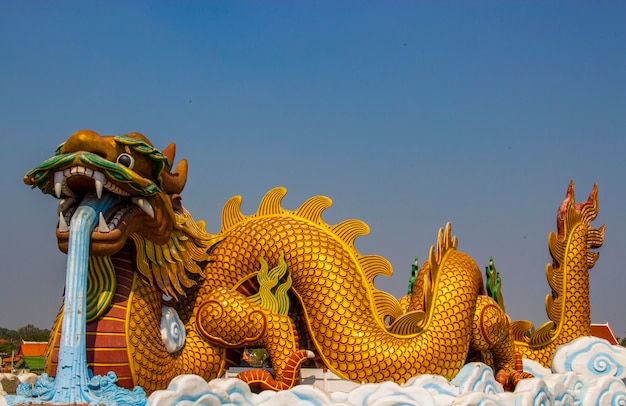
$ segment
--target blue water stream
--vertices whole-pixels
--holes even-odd
[[[88,260],[91,233],[98,221],[98,213],[107,211],[115,202],[115,196],[106,193],[101,200],[92,195],[88,195],[77,209],[70,223],[70,238],[69,238],[62,334],[59,352],[59,362],[56,376],[57,388],[53,401],[70,403],[84,401],[90,394],[85,392],[89,378],[86,359],[86,303]]]

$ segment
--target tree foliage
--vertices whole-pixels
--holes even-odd
[[[51,331],[47,329],[40,329],[36,327],[31,324],[23,327],[18,328],[17,332],[21,338],[25,341],[48,341],[49,336]]]

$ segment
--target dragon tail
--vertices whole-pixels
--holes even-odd
[[[546,275],[552,293],[546,297],[546,311],[550,320],[534,331],[531,321],[522,320],[511,323],[511,329],[517,349],[524,358],[532,359],[548,367],[554,352],[558,346],[579,337],[591,335],[591,322],[589,292],[589,277],[588,272],[596,263],[600,254],[591,250],[603,246],[605,225],[598,228],[592,227],[591,223],[598,215],[597,185],[595,185],[586,201],[576,204],[574,193],[574,184],[572,180],[569,185],[565,198],[558,209],[557,218],[557,233],[550,233],[548,240],[548,247],[554,263],[546,265]]]

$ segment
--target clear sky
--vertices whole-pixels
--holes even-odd
[[[470,254],[483,269],[492,255],[502,276],[504,300],[512,320],[527,319],[539,325],[548,320],[543,302],[550,291],[545,278],[548,233],[555,230],[556,211],[571,179],[575,181],[577,202],[586,199],[595,182],[599,187],[600,213],[594,225],[607,224],[605,243],[591,275],[592,320],[596,323],[610,322],[617,336],[623,337],[626,329],[626,228],[624,176],[626,165],[626,2],[444,1],[351,2],[111,1],[0,1],[0,185],[3,191],[0,201],[0,327],[16,329],[27,324],[49,329],[61,304],[66,258],[56,247],[56,200],[24,185],[22,175],[53,154],[57,145],[81,128],[109,135],[141,131],[159,148],[176,141],[179,158],[188,158],[191,169],[182,202],[196,219],[205,219],[209,232],[219,232],[222,206],[232,195],[242,195],[244,212],[253,213],[265,192],[278,185],[288,189],[283,205],[294,210],[311,195],[327,195],[335,202],[322,216],[331,224],[355,217],[368,223],[372,233],[356,240],[359,251],[389,258],[395,275],[375,283],[396,296],[405,294],[413,257],[424,261],[440,227],[450,220],[461,250]]]

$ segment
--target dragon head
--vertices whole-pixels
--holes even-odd
[[[83,198],[88,194],[94,194],[100,199],[105,193],[115,195],[117,202],[105,213],[100,214],[99,225],[91,234],[91,255],[102,256],[112,255],[121,249],[131,235],[138,234],[155,244],[163,244],[169,241],[172,232],[176,225],[176,213],[182,210],[180,195],[185,185],[187,174],[187,160],[181,160],[176,168],[171,170],[175,154],[175,144],[171,144],[162,151],[156,150],[146,137],[138,133],[131,133],[121,136],[102,136],[93,131],[82,130],[75,133],[57,148],[55,155],[27,173],[24,178],[26,184],[39,188],[43,193],[50,194],[60,199],[58,210],[59,222],[56,232],[59,248],[66,253],[68,249],[69,225],[73,214]]]

